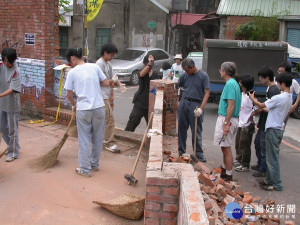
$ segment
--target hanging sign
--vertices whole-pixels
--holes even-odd
[[[89,22],[93,20],[97,15],[101,8],[102,4],[104,0],[87,0],[87,13],[88,11],[87,18],[87,22]]]

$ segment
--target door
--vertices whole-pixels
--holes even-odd
[[[96,31],[96,59],[99,59],[101,56],[101,51],[102,45],[110,42],[111,38],[111,29],[109,28],[98,28]]]

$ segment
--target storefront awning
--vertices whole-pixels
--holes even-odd
[[[211,18],[212,14],[215,14],[215,11],[214,13],[206,14],[198,14],[184,13],[180,13],[172,14],[171,17],[171,27],[175,27],[177,25],[192,25],[199,21],[203,20],[216,19],[220,17],[212,17]]]

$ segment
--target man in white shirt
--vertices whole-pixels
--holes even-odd
[[[110,95],[113,89],[116,84],[121,89],[121,93],[124,93],[126,90],[125,84],[123,84],[119,81],[112,68],[110,62],[118,51],[115,45],[111,43],[107,43],[102,46],[101,53],[101,58],[97,60],[96,64],[97,64],[105,75],[108,80],[110,87],[101,87],[102,95],[105,105],[105,135],[104,139],[105,149],[110,151],[114,153],[120,153],[120,150],[116,144],[114,139],[115,127],[115,123],[112,109],[110,99]]]
[[[102,71],[96,64],[86,63],[83,61],[81,49],[69,49],[67,55],[67,60],[74,68],[69,71],[64,87],[67,91],[67,95],[68,99],[72,105],[72,110],[76,110],[76,120],[78,135],[78,143],[79,147],[78,154],[79,168],[75,169],[76,174],[88,177],[92,177],[92,171],[99,171],[99,159],[102,148],[105,130],[105,107],[101,92],[100,84],[102,86],[108,87],[109,83]],[[77,104],[73,98],[73,90],[77,97]],[[90,142],[92,142],[92,149],[90,143]]]

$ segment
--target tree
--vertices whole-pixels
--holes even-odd
[[[62,9],[63,11],[63,13],[59,13],[59,21],[63,22],[64,23],[66,22],[63,16],[64,15],[67,13],[73,11],[69,8],[68,7],[70,3],[69,0],[59,0],[59,9]]]
[[[238,26],[237,27],[235,33],[237,39],[247,40],[262,41],[278,41],[279,35],[279,23],[277,19],[279,15],[288,15],[289,11],[288,10],[284,10],[277,13],[274,13],[278,10],[274,10],[278,7],[278,2],[274,2],[272,5],[270,12],[268,13],[268,17],[264,17],[262,11],[258,9],[253,11],[252,14],[253,15],[251,19],[247,22]]]

